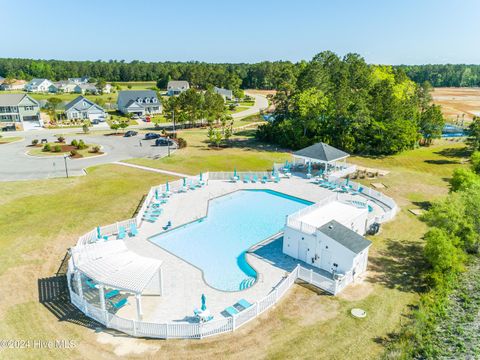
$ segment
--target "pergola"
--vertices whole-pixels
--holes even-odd
[[[300,159],[302,163],[320,163],[325,164],[325,167],[327,170],[329,165],[336,168],[341,160],[344,166],[346,163],[346,159],[351,155],[341,150],[322,142],[321,142],[292,153],[295,160]]]
[[[158,273],[159,285],[159,295],[163,295],[163,279],[161,265],[161,261],[141,256],[129,250],[126,246],[123,240],[112,240],[108,241],[101,241],[94,243],[76,247],[72,249],[72,258],[80,297],[83,298],[82,273],[96,282],[99,292],[100,304],[103,311],[106,311],[105,292],[105,287],[109,287],[123,291],[135,294],[137,313],[137,319],[141,321],[142,317],[141,295],[154,278]]]

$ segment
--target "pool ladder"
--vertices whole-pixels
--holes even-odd
[[[249,277],[243,280],[242,281],[239,286],[239,290],[244,290],[250,287],[255,283],[256,279],[255,277]]]

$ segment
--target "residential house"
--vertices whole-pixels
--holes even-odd
[[[64,80],[62,81],[55,82],[51,88],[52,92],[68,93],[72,93],[75,92],[75,88],[78,84],[72,82],[67,80],[67,81]],[[56,87],[56,91],[52,91],[55,89]]]
[[[77,78],[68,78],[68,81],[73,83],[78,84],[76,85],[88,83],[89,79],[89,77],[81,77]]]
[[[169,81],[167,85],[167,95],[169,96],[173,96],[178,95],[187,90],[190,88],[189,83],[186,81]]]
[[[25,90],[29,92],[49,92],[49,87],[53,84],[50,80],[46,79],[33,79],[25,86]]]
[[[102,90],[103,93],[106,94],[110,94],[112,92],[113,88],[111,84],[107,83]]]
[[[0,86],[0,90],[10,91],[17,90],[24,90],[27,82],[24,80],[16,80],[8,81],[10,80],[5,80]]]
[[[88,99],[82,96],[79,96],[73,100],[65,106],[65,113],[66,117],[70,120],[77,119],[100,120],[104,121],[106,117],[105,111],[102,107]]]
[[[0,76],[0,85],[2,85],[4,83],[5,79],[4,77]]]
[[[83,83],[75,86],[74,91],[75,93],[84,94],[96,94],[98,93],[98,89],[97,88],[94,84],[88,83]]]
[[[224,99],[225,100],[232,100],[233,98],[233,91],[231,90],[226,89],[222,88],[214,87],[214,92],[217,94],[221,95]]]
[[[125,114],[134,114],[140,116],[154,114],[158,114],[162,112],[162,107],[161,103],[158,98],[156,92],[151,90],[127,90],[125,91],[119,91],[117,103],[119,111]]]
[[[27,130],[36,127],[44,126],[43,125],[40,115],[40,108],[39,103],[28,95],[20,93],[21,94],[0,94],[0,127],[3,129]]]

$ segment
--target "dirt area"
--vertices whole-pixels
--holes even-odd
[[[432,94],[434,103],[442,106],[442,111],[448,122],[456,122],[458,120],[461,125],[462,120],[467,123],[472,120],[473,116],[480,116],[480,88],[435,88]]]
[[[276,94],[276,90],[264,90],[250,89],[246,89],[245,92],[248,93],[254,94],[258,94],[266,96],[270,95],[274,95]]]

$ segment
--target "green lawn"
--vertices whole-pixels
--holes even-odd
[[[368,278],[362,283],[348,288],[338,297],[327,296],[307,286],[296,285],[275,308],[234,333],[200,340],[155,340],[133,339],[102,334],[79,324],[79,319],[68,321],[68,313],[61,322],[38,299],[38,279],[52,276],[56,271],[68,247],[72,246],[79,235],[97,226],[132,216],[142,196],[152,185],[165,182],[168,178],[159,174],[111,165],[100,166],[88,169],[88,177],[20,182],[0,182],[0,242],[0,334],[7,339],[75,339],[78,346],[69,350],[50,349],[0,352],[0,357],[20,359],[117,358],[129,348],[139,352],[127,352],[125,358],[206,358],[331,359],[376,359],[381,357],[386,343],[393,337],[416,303],[421,282],[417,275],[423,264],[421,260],[422,236],[426,227],[417,217],[407,211],[408,207],[418,207],[449,192],[447,180],[452,170],[463,165],[464,148],[462,143],[440,142],[429,148],[423,148],[380,159],[355,157],[350,161],[366,166],[389,170],[389,174],[376,180],[360,180],[365,184],[382,181],[387,187],[385,193],[395,198],[401,209],[395,220],[383,225],[380,233],[370,238],[372,242]],[[201,170],[270,169],[272,161],[284,161],[289,155],[253,141],[251,132],[240,133],[233,141],[235,147],[221,150],[209,149],[204,142],[205,130],[182,130],[180,135],[188,140],[189,146],[167,159],[148,161],[146,165],[195,174]],[[365,319],[353,319],[348,312],[354,307],[360,307],[368,311]]]
[[[0,145],[2,144],[6,144],[22,140],[23,139],[22,137],[14,136],[6,137],[2,136],[1,138],[0,136]]]
[[[126,162],[146,166],[190,174],[197,174],[201,171],[232,171],[235,167],[238,171],[249,170],[257,170],[261,171],[271,169],[274,162],[283,162],[291,157],[288,153],[275,151],[273,147],[263,144],[259,144],[252,139],[253,131],[247,131],[238,133],[232,138],[231,142],[232,146],[228,148],[218,149],[209,147],[206,142],[207,138],[207,129],[178,130],[178,137],[185,138],[188,144],[186,148],[178,150],[169,157],[156,160],[144,158],[127,160]]]
[[[246,106],[238,106],[233,110],[228,110],[227,113],[229,114],[233,114],[238,113],[242,111],[246,110],[250,107]]]
[[[70,151],[62,151],[58,152],[48,151],[43,151],[43,144],[42,146],[32,147],[28,147],[28,155],[41,157],[62,156],[65,154],[70,154]],[[91,152],[94,146],[100,146],[97,144],[86,144],[88,148],[77,150],[78,154],[82,155],[82,157],[89,157],[101,155],[99,153],[95,153]],[[49,144],[52,150],[56,145],[64,145],[66,144],[50,143]]]

